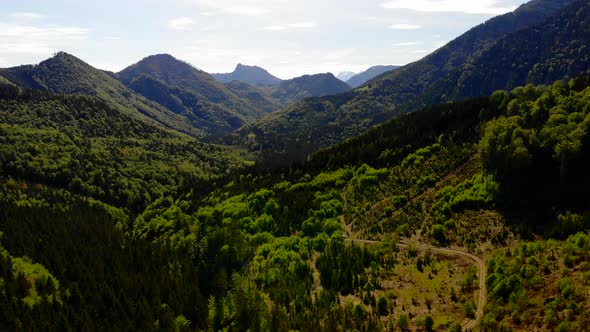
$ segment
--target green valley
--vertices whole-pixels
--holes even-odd
[[[386,2],[378,10],[407,14],[408,22],[390,25],[387,33],[409,37],[423,29],[421,19],[485,16],[501,9],[504,14],[482,23],[420,60],[404,66],[375,66],[355,79],[355,89],[329,73],[279,79],[261,67],[240,65],[230,74],[210,74],[168,54],[151,55],[122,70],[102,71],[63,51],[37,64],[0,69],[0,331],[309,331],[316,332],[431,331],[586,331],[590,325],[590,136],[590,64],[588,57],[590,4],[583,0],[532,0],[511,12],[496,2],[464,4],[463,12],[420,8],[421,2]],[[327,50],[314,37],[320,30],[343,26],[327,16],[325,22],[277,22],[293,3],[248,2],[223,7],[216,2],[182,4],[203,9],[196,17],[187,12],[167,22],[166,41],[143,25],[162,48],[187,40],[177,52],[229,68],[225,62],[262,35],[273,43],[273,52],[252,53],[246,60],[260,60],[275,71],[273,56],[283,57],[284,72],[295,71],[299,58],[315,61],[305,69],[327,66],[345,67],[338,59],[362,59],[360,49],[373,41],[363,31],[380,22],[376,16],[335,17],[350,26],[347,37],[365,39],[354,49]],[[60,35],[66,44],[118,43],[122,54],[135,43],[117,36],[104,37],[100,28],[83,30],[41,23],[50,17],[22,11],[0,19],[1,63],[25,50],[46,51],[34,38],[52,43]],[[224,41],[222,32],[238,27],[254,34]],[[413,47],[425,41],[396,41],[396,48]],[[12,36],[27,32],[27,45],[13,43]],[[169,3],[157,14],[163,17],[180,5]],[[133,8],[139,13],[155,3],[147,2]],[[310,56],[294,50],[311,45]],[[367,4],[345,4],[357,11]],[[191,40],[211,34],[220,38]],[[289,43],[297,36],[306,42]]]

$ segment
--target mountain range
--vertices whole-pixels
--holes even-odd
[[[268,159],[303,160],[311,152],[319,148],[328,146],[359,134],[374,125],[393,117],[439,101],[460,99],[464,96],[488,95],[491,89],[509,88],[527,83],[528,72],[534,67],[536,76],[545,80],[529,82],[545,83],[547,79],[567,78],[587,71],[589,65],[578,54],[585,54],[584,40],[588,37],[585,13],[589,5],[586,1],[564,0],[534,0],[521,6],[513,12],[496,17],[470,30],[421,60],[380,76],[361,87],[343,95],[308,99],[263,117],[236,132],[233,141],[239,144],[244,144],[267,155]],[[479,73],[473,72],[473,84],[464,85],[463,81],[469,77],[470,68],[474,65],[484,69],[483,73],[489,72],[488,80],[475,79]],[[497,76],[513,79],[500,85],[485,87]],[[436,88],[431,95],[440,99],[431,101],[420,96]],[[571,48],[554,53],[550,51],[564,44]],[[513,54],[523,59],[520,63],[512,62]],[[558,71],[550,65],[558,63],[564,68]],[[499,61],[507,61],[501,66],[494,65]],[[576,64],[568,68],[569,63]]]
[[[318,97],[337,94],[348,91],[352,88],[335,77],[331,73],[308,75],[297,77],[287,80],[282,80],[277,78],[264,69],[256,66],[249,66],[238,64],[234,72],[226,74],[212,74],[212,76],[220,82],[225,83],[228,87],[245,88],[242,83],[249,84],[251,91],[256,91],[267,98],[282,106],[286,106],[309,97]]]
[[[0,74],[13,83],[21,87],[62,94],[77,94],[97,97],[123,112],[148,122],[156,122],[166,127],[197,136],[204,136],[204,132],[199,128],[193,127],[186,118],[167,109],[161,105],[150,100],[132,91],[110,74],[94,68],[81,60],[64,52],[60,52],[53,57],[36,65],[28,65],[4,69],[0,69]]]
[[[145,121],[153,122],[201,138],[209,136],[223,136],[264,115],[308,97],[329,95],[347,91],[350,87],[328,74],[313,75],[280,82],[274,86],[254,86],[236,80],[223,84],[214,79],[211,75],[167,54],[149,56],[117,73],[111,73],[98,70],[72,55],[62,52],[36,66],[30,65],[0,69],[2,80],[27,88],[62,94],[79,94],[97,97],[122,110]],[[248,72],[254,68],[242,66],[242,72]]]

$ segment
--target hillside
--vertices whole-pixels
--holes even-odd
[[[262,172],[257,178],[237,180],[194,204],[186,212],[214,224],[233,220],[255,237],[262,230],[270,234],[256,252],[250,274],[275,305],[283,306],[290,315],[288,329],[312,330],[321,326],[335,326],[369,330],[422,329],[428,319],[435,330],[448,330],[451,325],[483,329],[548,330],[566,326],[575,331],[587,326],[589,265],[584,263],[590,251],[587,232],[590,223],[588,217],[589,178],[585,170],[590,163],[588,156],[588,113],[590,102],[590,79],[585,77],[569,81],[560,81],[551,86],[529,86],[476,99],[436,106],[394,119],[358,137],[313,155],[307,163],[274,173]],[[470,253],[485,265],[484,269],[460,254]],[[151,232],[157,224],[145,224],[140,232]],[[307,317],[305,308],[312,304],[314,315]],[[527,242],[532,238],[553,238],[536,242]],[[295,302],[302,306],[289,307]]]
[[[173,112],[186,118],[188,123],[192,126],[201,130],[208,136],[218,134],[225,134],[240,127],[248,120],[243,116],[223,106],[209,102],[207,99],[195,94],[195,93],[180,87],[172,87],[157,79],[142,74],[138,77],[129,82],[128,87],[137,93],[167,108]]]
[[[191,126],[184,117],[175,114],[158,104],[148,100],[128,89],[106,73],[92,67],[74,56],[62,52],[36,66],[30,65],[4,69],[0,69],[0,74],[18,86],[56,93],[69,94],[79,94],[97,97],[124,112],[144,121],[151,123],[157,122],[167,127],[196,136],[202,136],[204,132]]]
[[[356,88],[362,85],[380,75],[393,70],[400,68],[400,66],[391,66],[393,65],[388,66],[378,65],[379,66],[374,66],[361,73],[355,75],[351,77],[347,80],[345,82],[352,87]]]
[[[578,1],[555,17],[551,18],[545,22],[514,33],[500,39],[496,44],[461,67],[452,72],[425,91],[415,104],[417,108],[425,104],[431,104],[474,96],[488,95],[497,90],[510,90],[518,86],[529,84],[547,84],[562,78],[572,78],[590,71],[588,64],[590,53],[586,46],[590,41],[590,7],[585,1]],[[510,70],[499,71],[492,68],[510,68]]]
[[[193,93],[195,97],[200,99],[204,102],[212,103],[225,108],[231,112],[240,116],[245,121],[254,119],[266,113],[265,110],[274,109],[272,102],[268,101],[266,106],[262,108],[255,106],[246,99],[240,99],[236,94],[221,83],[216,81],[212,76],[184,62],[180,61],[169,55],[165,54],[161,54],[148,57],[116,74],[124,84],[128,85],[141,76],[147,76],[160,81],[172,88],[179,88]],[[148,93],[144,96],[149,99],[157,98]]]
[[[95,198],[111,204],[140,209],[162,195],[172,192],[180,185],[186,185],[221,175],[243,166],[245,162],[229,149],[204,144],[191,137],[144,122],[124,113],[97,98],[81,96],[57,95],[22,89],[3,84],[0,88],[0,168],[4,177],[10,176],[54,187],[67,189],[74,193]]]
[[[503,36],[538,23],[555,14],[574,1],[570,0],[534,0],[520,7],[515,11],[492,19],[472,29],[423,59],[380,77],[346,95],[333,98],[310,99],[266,117],[241,130],[238,134],[248,138],[248,142],[252,141],[250,133],[256,135],[254,149],[266,151],[268,157],[284,160],[303,160],[310,151],[330,145],[359,134],[368,128],[400,114],[417,109],[405,105],[413,101],[439,80],[495,45]],[[540,33],[545,27],[539,25],[537,34],[530,30],[536,39],[547,39],[551,40],[552,36]],[[514,69],[510,66],[492,69],[510,73]],[[571,17],[570,24],[574,26],[582,23]],[[542,52],[533,49],[527,52]],[[518,49],[520,45],[509,45]],[[247,140],[241,139],[242,144]],[[502,56],[496,52],[495,56]],[[336,128],[347,129],[341,131]]]
[[[248,101],[255,107],[259,109],[263,110],[267,113],[271,113],[281,108],[283,105],[278,101],[269,96],[265,90],[255,86],[250,85],[246,83],[239,81],[232,81],[224,85],[233,92],[240,98]]]
[[[280,84],[282,80],[274,76],[264,69],[260,67],[256,66],[250,66],[238,64],[235,69],[232,73],[218,74],[211,74],[214,78],[223,83],[229,83],[233,81],[239,81],[250,85],[257,86],[259,85],[264,86],[272,86]]]
[[[351,88],[345,83],[336,78],[333,74],[329,73],[324,74],[306,75],[284,81],[275,87],[269,88],[267,90],[270,96],[285,105],[289,105],[309,97],[320,97],[329,95],[333,95],[349,91]]]

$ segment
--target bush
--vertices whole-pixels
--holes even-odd
[[[380,296],[377,302],[377,311],[380,316],[385,316],[389,314],[388,303],[387,299],[382,295],[383,296]]]

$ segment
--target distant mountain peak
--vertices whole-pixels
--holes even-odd
[[[241,64],[243,63],[238,63],[236,67],[236,70],[241,69],[252,69],[257,68],[255,69],[260,69],[265,70],[260,67],[251,65]]]
[[[159,53],[161,54],[156,54],[148,56],[145,58],[143,59],[150,59],[148,58],[157,59],[164,59],[177,60],[175,57],[170,54],[166,53]]]
[[[58,61],[74,61],[76,62],[85,64],[89,66],[88,64],[79,58],[75,56],[64,51],[60,51],[56,53],[55,52],[53,56],[41,62],[41,64],[46,63],[48,63]]]
[[[344,82],[346,82],[351,78],[357,74],[357,73],[350,71],[344,71],[339,73],[336,76],[337,78]]]
[[[376,77],[385,73],[399,68],[399,66],[387,65],[377,65],[370,68],[363,72],[353,76],[345,82],[354,88],[358,87],[362,85]]]
[[[256,85],[271,86],[280,84],[282,80],[276,77],[271,74],[266,70],[260,67],[256,66],[247,65],[240,63],[238,63],[235,69],[232,73],[218,74],[212,74],[217,80],[223,83],[228,83],[234,81],[238,81],[246,83],[252,85]]]

